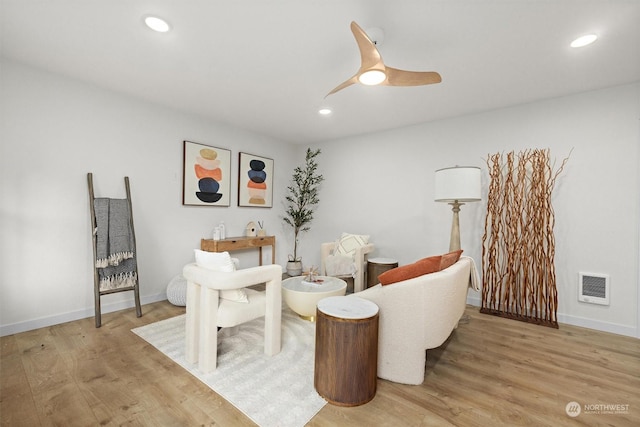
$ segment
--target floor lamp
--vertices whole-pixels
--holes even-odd
[[[479,167],[465,166],[455,166],[436,170],[435,177],[435,201],[442,202],[447,202],[452,206],[453,216],[449,252],[461,249],[460,240],[459,217],[460,206],[464,205],[464,202],[473,202],[481,200],[481,171]]]

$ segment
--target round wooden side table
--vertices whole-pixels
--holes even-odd
[[[367,264],[367,288],[374,286],[379,283],[378,276],[384,272],[394,268],[398,267],[398,262],[396,259],[388,258],[369,258]]]
[[[317,392],[330,403],[340,406],[357,406],[369,402],[376,395],[377,379],[378,330],[379,309],[376,304],[363,298],[348,296],[334,296],[320,300],[317,304],[314,385]]]

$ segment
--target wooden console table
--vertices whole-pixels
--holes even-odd
[[[201,250],[211,252],[235,251],[255,248],[259,248],[259,265],[262,265],[262,246],[272,246],[272,263],[275,263],[275,236],[258,236],[256,237],[232,237],[220,240],[205,239],[201,239]]]

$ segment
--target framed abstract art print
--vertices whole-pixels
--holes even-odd
[[[273,183],[274,163],[273,159],[241,152],[239,156],[238,202],[238,206],[251,207],[260,207],[271,208],[273,205]]]
[[[224,149],[188,141],[184,141],[183,154],[183,205],[210,206],[230,206],[231,156],[231,151]]]

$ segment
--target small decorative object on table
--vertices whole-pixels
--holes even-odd
[[[254,222],[252,221],[248,223],[245,230],[245,236],[248,237],[256,237],[256,226]]]
[[[257,232],[257,235],[260,236],[266,236],[266,231],[264,228],[264,221],[258,221],[258,224],[259,228]]]
[[[304,272],[305,277],[303,281],[312,284],[320,284],[324,282],[324,280],[319,278],[318,277],[318,270],[315,266],[310,266],[308,270],[309,271]]]

